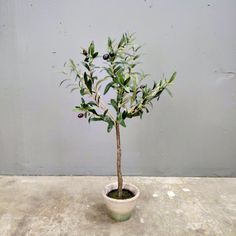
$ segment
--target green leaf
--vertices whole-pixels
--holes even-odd
[[[93,121],[102,121],[104,119],[100,117],[91,117],[90,120]]]
[[[125,109],[125,104],[126,104],[130,101],[131,97],[129,96],[125,97],[124,97],[121,104],[120,103],[120,107],[124,107]]]
[[[66,87],[67,88],[78,85],[74,83],[70,84],[67,84]]]
[[[127,117],[128,113],[125,111],[123,111],[122,116],[123,120]]]
[[[103,82],[109,78],[111,77],[107,76],[105,77],[102,79],[101,79],[96,83],[95,88],[98,89],[99,89],[99,85]]]
[[[121,73],[119,71],[117,74],[118,80],[120,84],[124,85],[124,79]]]
[[[93,101],[91,101],[87,103],[88,105],[93,106],[97,106],[97,104]]]
[[[71,59],[69,59],[71,67],[73,70],[76,70],[76,66],[73,60]]]
[[[90,80],[88,80],[86,84],[87,87],[90,93],[92,94],[92,81]]]
[[[96,52],[91,56],[94,58],[96,58],[98,56],[98,52]]]
[[[176,76],[176,72],[174,72],[168,82],[169,83],[173,82],[175,80]]]
[[[87,73],[85,71],[84,73],[84,80],[87,81],[88,79]]]
[[[90,116],[88,119],[88,123],[90,124],[92,118]]]
[[[149,112],[149,111],[147,107],[144,107],[144,109],[145,109],[148,114]]]
[[[80,88],[78,87],[74,87],[76,88],[73,88],[69,91],[72,92],[76,90]]]
[[[171,91],[167,88],[165,88],[168,93],[171,97],[173,97]]]
[[[87,87],[90,93],[92,94],[92,81],[88,79],[87,74],[88,73],[84,72],[84,80],[85,84]]]
[[[131,118],[133,117],[133,114],[129,113],[128,114],[127,112],[126,117]]]
[[[118,44],[118,48],[122,47],[125,40],[124,34],[123,34],[121,39],[120,40]]]
[[[104,90],[104,95],[107,93],[114,83],[115,82],[111,82],[107,84]]]
[[[92,56],[94,54],[95,46],[93,41],[92,41],[89,46],[88,53]]]
[[[111,77],[112,77],[113,79],[114,75],[111,68],[108,68],[104,67],[104,69],[110,76]]]
[[[123,68],[121,66],[117,66],[114,70],[114,73],[116,73]]]
[[[124,81],[124,85],[127,85],[130,81],[131,77],[129,77]]]
[[[119,92],[117,93],[117,97],[116,101],[117,99],[117,104],[121,103],[121,102],[123,99],[123,94]]]
[[[114,123],[109,117],[108,122],[107,132],[111,132],[112,129],[114,125]]]
[[[69,79],[65,79],[61,81],[59,85],[60,86],[66,81],[71,80]]]
[[[154,97],[154,98],[158,98],[158,101],[161,94],[163,91],[163,89],[160,89],[156,94]]]
[[[143,113],[144,112],[140,110],[139,113],[140,119],[142,119]]]
[[[103,114],[104,118],[105,117],[108,111],[108,109],[106,109]]]
[[[116,111],[118,111],[118,107],[117,102],[113,99],[110,100],[112,106],[113,106]]]
[[[89,66],[87,63],[82,62],[82,63],[88,71],[90,71],[90,67]]]
[[[112,41],[110,37],[108,37],[108,47],[110,51],[113,51],[112,45]]]
[[[83,88],[81,88],[80,91],[81,96],[84,96],[85,94],[85,89]]]
[[[125,91],[125,92],[129,93],[130,91],[130,87],[126,86],[122,86]]]
[[[135,49],[136,52],[141,48],[143,47],[141,45],[139,46]]]
[[[119,113],[117,117],[117,122],[124,127],[126,127],[126,125],[123,118],[121,113]]]
[[[139,116],[139,112],[134,112],[136,113],[132,113],[131,116],[132,117],[134,117]]]
[[[72,110],[75,112],[80,112],[82,109],[79,107],[77,107]]]
[[[98,115],[95,109],[88,109],[88,111],[96,115]]]
[[[155,80],[152,88],[153,91],[155,89],[157,85],[156,81]]]
[[[135,56],[134,56],[133,60],[135,60],[139,58],[140,56],[141,55],[137,55]]]

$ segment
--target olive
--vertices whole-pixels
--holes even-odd
[[[104,54],[103,57],[104,60],[108,60],[109,58],[109,54]]]
[[[83,113],[79,113],[78,116],[78,118],[83,118],[84,114]]]
[[[109,55],[110,57],[114,57],[115,55],[115,53],[114,52],[110,52]]]
[[[82,54],[86,56],[87,56],[88,53],[87,52],[84,48]]]
[[[146,85],[141,85],[140,88],[142,89],[146,87]]]

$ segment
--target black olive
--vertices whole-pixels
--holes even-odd
[[[115,55],[115,53],[114,52],[110,52],[109,55],[110,57],[114,57]]]
[[[88,53],[87,52],[84,48],[82,54],[86,56],[87,56]]]
[[[78,116],[78,118],[83,118],[84,114],[83,113],[79,113]]]
[[[140,87],[141,89],[145,88],[146,85],[141,85]]]
[[[104,54],[103,57],[104,60],[108,60],[109,58],[109,54]]]

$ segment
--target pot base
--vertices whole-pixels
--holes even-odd
[[[132,212],[131,212],[124,214],[119,213],[112,211],[108,209],[107,212],[108,210],[108,214],[113,220],[118,221],[120,222],[129,220],[131,218]]]
[[[113,184],[109,184],[104,188],[103,192],[103,195],[108,212],[109,216],[113,219],[117,221],[124,221],[128,220],[131,216],[134,209],[135,209],[136,203],[137,200],[140,194],[140,192],[138,188],[132,184],[126,183],[123,184],[122,189],[125,189],[131,192],[134,196],[130,198],[126,199],[120,199],[110,198],[107,194],[113,190],[117,190],[117,183],[111,183]]]

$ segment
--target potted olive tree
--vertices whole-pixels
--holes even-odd
[[[66,79],[62,80],[60,86],[65,82],[69,82],[66,87],[70,87],[72,91],[79,89],[81,97],[81,103],[75,107],[74,111],[78,112],[78,118],[87,118],[89,123],[93,121],[102,121],[107,123],[107,132],[111,132],[114,126],[116,135],[117,159],[117,182],[108,185],[104,187],[103,195],[107,207],[111,217],[116,220],[121,221],[129,219],[134,208],[137,199],[139,195],[139,189],[135,186],[131,184],[123,182],[121,167],[121,153],[120,126],[126,127],[125,119],[130,119],[139,116],[141,119],[144,112],[148,113],[154,99],[159,100],[161,94],[165,90],[171,95],[167,87],[172,83],[177,73],[173,73],[170,79],[163,79],[158,82],[154,82],[151,86],[146,83],[147,75],[137,70],[138,61],[141,55],[139,52],[141,47],[135,43],[135,39],[133,34],[124,33],[118,42],[108,38],[107,45],[107,52],[101,56],[95,49],[94,42],[91,42],[88,48],[82,50],[83,61],[77,65],[71,58],[65,65],[64,74],[69,75]]]

